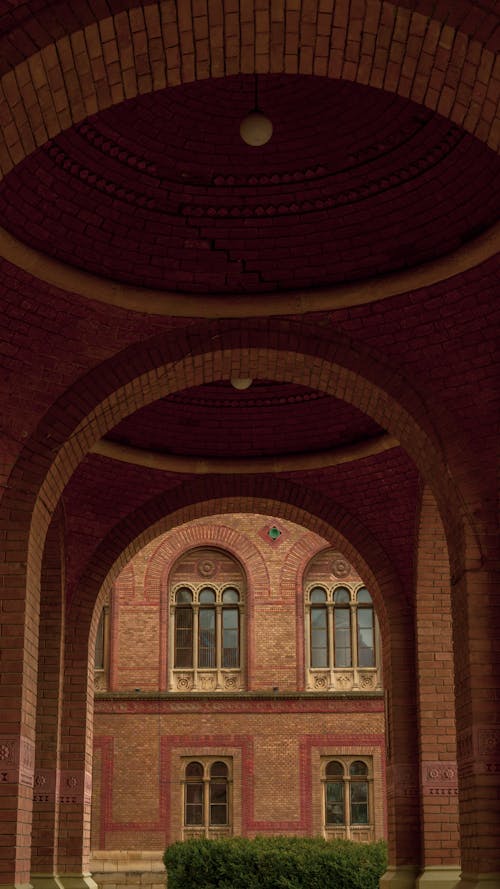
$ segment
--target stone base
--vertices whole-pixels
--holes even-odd
[[[132,886],[136,889],[165,889],[166,881],[166,874],[163,862],[163,852],[116,851],[93,853],[91,863],[92,875],[99,889],[128,889]]]
[[[31,874],[30,878],[33,889],[62,889],[61,884],[57,876],[53,875],[39,874]]]
[[[57,876],[58,886],[62,889],[97,889],[97,885],[90,873],[86,873],[82,874],[63,874]]]
[[[404,865],[400,866],[389,866],[380,880],[379,885],[382,889],[415,889],[419,868],[413,865]]]
[[[500,889],[500,873],[491,873],[473,874],[463,872],[457,885],[457,889]]]
[[[9,883],[7,884],[0,884],[0,889],[32,889],[31,883]]]
[[[418,878],[416,884],[417,889],[457,889],[460,878],[460,868],[452,866],[435,866],[425,868]]]

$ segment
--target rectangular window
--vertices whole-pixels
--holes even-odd
[[[104,649],[104,636],[105,612],[103,608],[100,617],[97,632],[95,646],[95,670],[104,670],[105,666]]]
[[[326,782],[326,808],[325,819],[327,825],[344,824],[345,820],[344,793],[344,786],[342,781]]]
[[[192,668],[193,664],[193,612],[191,607],[178,607],[175,611],[175,653],[174,666],[177,668]]]
[[[198,783],[190,783],[186,784],[185,809],[185,824],[189,826],[203,825],[203,804],[204,786],[202,781]]]
[[[357,613],[358,637],[358,665],[361,667],[375,667],[374,637],[374,629],[373,608],[358,608]]]
[[[227,781],[219,783],[211,779],[210,786],[210,826],[217,826],[226,825],[228,822],[228,808],[227,804],[228,786]]]
[[[326,607],[312,607],[310,612],[311,634],[311,667],[315,668],[328,667],[328,641],[327,618],[327,612]]]
[[[351,799],[351,823],[363,825],[369,823],[368,812],[368,783],[365,781],[352,781],[350,789]]]
[[[239,613],[238,608],[230,608],[224,607],[222,611],[222,634],[223,638],[222,645],[222,667],[227,668],[235,668],[239,667]]]
[[[340,608],[336,607],[334,610],[335,634],[335,667],[352,667],[351,637],[350,608]]]
[[[216,623],[215,608],[200,608],[199,615],[199,641],[198,664],[199,668],[212,668],[216,666]]]

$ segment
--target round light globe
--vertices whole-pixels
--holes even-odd
[[[243,141],[248,145],[254,147],[259,147],[267,143],[271,139],[273,132],[273,126],[271,121],[259,111],[253,111],[246,116],[242,121],[240,125],[240,135]]]
[[[253,383],[253,379],[249,378],[231,378],[230,380],[231,384],[235,389],[240,390],[244,390],[250,387]]]

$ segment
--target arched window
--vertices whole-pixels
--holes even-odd
[[[374,614],[371,596],[366,588],[363,587],[357,591],[357,649],[358,663],[360,667],[375,667],[375,637]]]
[[[175,576],[193,574],[193,564],[205,574],[207,567],[212,574],[215,560],[200,558],[197,551],[190,551],[189,557],[183,557],[173,573],[170,590],[170,617],[169,644],[171,650],[169,668],[169,687],[175,691],[235,691],[243,688],[242,673],[242,616],[244,601],[244,588],[242,571],[232,557],[217,554],[225,568],[220,574],[236,578],[241,574],[241,582],[185,582],[175,583]]]
[[[311,608],[310,611],[310,640],[311,666],[316,667],[328,667],[328,634],[327,611],[326,603],[327,601],[327,592],[321,587],[316,587],[311,590],[310,595]]]
[[[335,667],[352,667],[351,626],[350,591],[344,587],[339,587],[335,589],[333,596],[334,606],[334,626],[335,630],[334,647],[334,663]]]
[[[368,773],[368,768],[365,762],[359,760],[352,763],[349,768],[350,782],[350,816],[351,824],[356,825],[365,825],[369,823]]]
[[[176,591],[175,601],[176,605],[175,610],[175,645],[174,666],[178,668],[189,668],[193,666],[193,595],[190,589],[186,588],[181,588]]]
[[[326,781],[325,784],[325,823],[328,825],[341,824],[345,824],[344,770],[343,765],[337,761],[332,761],[327,763],[325,770]]]
[[[184,789],[184,833],[186,837],[196,835],[214,836],[228,834],[230,826],[230,777],[231,761],[218,759],[211,757],[202,757],[185,765],[183,781]]]
[[[372,765],[370,756],[365,760],[342,756],[334,759],[326,760],[323,767],[324,805],[324,828],[327,835],[369,839],[370,835],[366,829],[370,828],[372,819],[372,804],[370,798],[370,790],[372,775]]]
[[[305,595],[306,651],[307,676],[306,683],[308,688],[324,691],[377,690],[381,688],[377,660],[377,625],[371,596],[366,587],[353,583],[326,585],[316,583],[306,587]]]

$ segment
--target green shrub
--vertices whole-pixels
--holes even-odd
[[[236,837],[228,839],[213,840],[201,839],[175,843],[166,850],[164,860],[168,877],[168,889],[377,889],[380,877],[387,868],[386,843],[361,844],[344,840],[326,841],[320,838],[311,839],[284,837],[258,837],[252,840]]]

